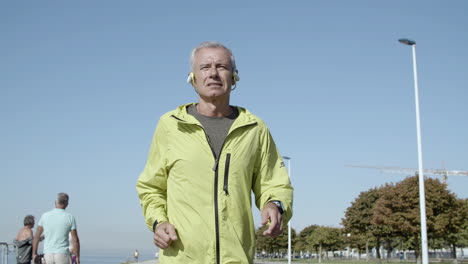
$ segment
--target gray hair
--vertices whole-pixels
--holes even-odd
[[[33,215],[26,215],[24,219],[24,226],[33,225],[34,225],[35,221],[35,219]]]
[[[69,205],[68,204],[69,198],[68,194],[64,193],[59,193],[57,196],[57,201],[56,199],[57,204],[65,206]]]
[[[200,44],[194,48],[192,49],[190,59],[191,70],[193,71],[195,60],[195,54],[200,50],[204,48],[222,48],[226,50],[230,55],[230,59],[233,72],[237,71],[237,69],[234,56],[231,50],[222,44],[218,42],[211,41],[207,41]]]

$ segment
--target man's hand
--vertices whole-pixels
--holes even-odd
[[[159,248],[164,249],[168,248],[171,244],[172,242],[178,239],[175,228],[173,225],[168,222],[164,222],[157,226],[157,227],[154,233],[154,244],[159,247]]]
[[[262,221],[262,225],[266,225],[269,221],[270,223],[268,229],[263,232],[263,235],[268,236],[274,238],[281,234],[282,232],[283,225],[282,220],[282,216],[279,211],[277,206],[273,203],[269,202],[263,208],[261,212]]]

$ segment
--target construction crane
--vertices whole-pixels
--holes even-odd
[[[395,166],[378,166],[356,165],[346,165],[346,167],[361,168],[376,169],[380,171],[381,172],[396,173],[405,174],[416,174],[418,173],[418,169],[412,168],[403,168]],[[425,175],[435,175],[439,176],[442,175],[443,179],[444,184],[447,180],[447,176],[468,176],[468,171],[452,170],[448,170],[444,169],[424,169],[423,171]]]

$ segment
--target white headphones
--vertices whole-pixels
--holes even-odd
[[[186,82],[193,85],[194,79],[194,73],[192,72],[191,71],[188,75]]]

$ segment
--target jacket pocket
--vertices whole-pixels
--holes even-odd
[[[229,194],[228,185],[229,176],[230,160],[231,154],[227,152],[225,166],[224,177],[224,181],[223,190],[227,196]]]

